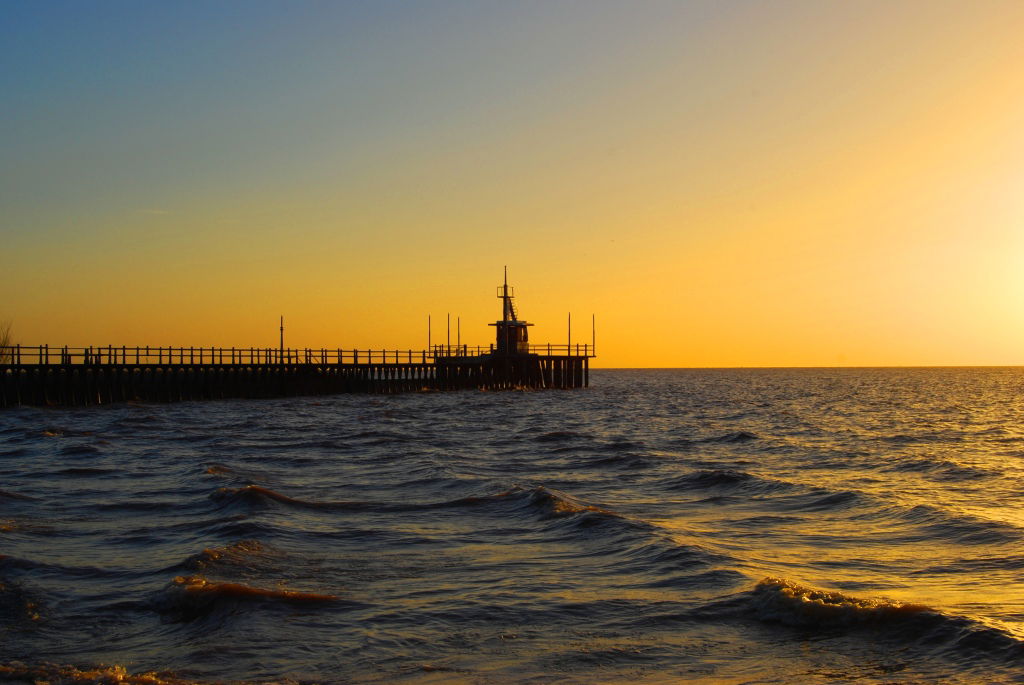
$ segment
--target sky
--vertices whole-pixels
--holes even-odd
[[[1019,0],[804,2],[607,0],[356,2],[234,0],[177,2],[5,0],[0,9],[0,314],[21,344],[275,346],[282,314],[288,347],[423,349],[431,317],[433,343],[445,340],[447,315],[460,325],[462,343],[489,344],[501,309],[494,290],[506,265],[521,317],[533,323],[531,342],[565,343],[572,313],[572,343],[590,343],[594,316],[600,367],[1024,365],[1024,12]]]

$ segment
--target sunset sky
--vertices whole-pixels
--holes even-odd
[[[0,10],[0,320],[11,320],[18,343],[36,345],[277,345],[278,315],[285,315],[289,347],[423,348],[432,314],[435,342],[444,338],[445,313],[461,317],[463,343],[490,343],[501,303],[493,296],[506,264],[534,341],[563,343],[571,310],[574,342],[590,342],[590,314],[597,317],[600,367],[949,365],[1024,365],[1024,1],[697,2],[616,1],[424,2],[178,2],[5,0]]]

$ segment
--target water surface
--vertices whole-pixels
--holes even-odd
[[[0,422],[0,678],[131,681],[464,682],[842,682],[1023,682],[1024,669],[1024,369],[595,370],[590,389],[581,391],[436,393],[3,411]]]

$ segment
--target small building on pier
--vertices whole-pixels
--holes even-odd
[[[435,357],[440,388],[478,387],[488,389],[522,388],[527,389],[565,389],[589,386],[589,359],[595,356],[592,346],[588,345],[575,349],[568,343],[564,346],[547,344],[531,346],[529,339],[529,329],[533,324],[519,319],[514,300],[514,290],[508,283],[506,270],[504,281],[498,288],[498,298],[502,300],[502,319],[490,324],[496,331],[495,342],[487,353],[470,356],[458,348],[455,355],[447,354]]]

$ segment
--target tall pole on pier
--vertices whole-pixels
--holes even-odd
[[[592,313],[592,345],[591,343],[592,350],[591,350],[593,354],[596,354],[596,316]]]
[[[446,346],[448,349],[445,354],[450,354],[450,313],[447,313],[447,323],[446,342]]]
[[[461,349],[461,317],[457,317],[457,348]]]
[[[428,350],[432,349],[432,332],[431,315],[428,315]]]
[[[568,317],[568,328],[567,349],[567,357],[571,352],[571,312],[569,312]]]
[[[280,331],[279,350],[279,362],[283,364],[284,352],[284,335],[283,314],[280,317],[280,326],[279,333]]]

